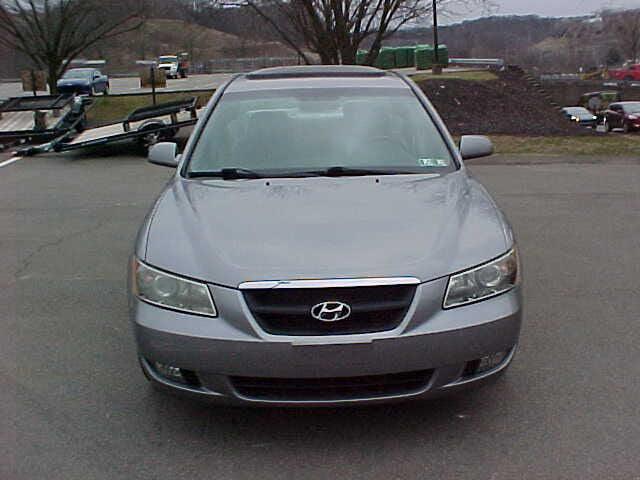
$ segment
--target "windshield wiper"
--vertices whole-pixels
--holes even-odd
[[[188,173],[188,178],[222,178],[223,180],[244,179],[257,179],[264,178],[264,175],[249,169],[241,168],[224,168],[220,170],[210,171],[197,171]]]
[[[188,174],[188,178],[221,178],[225,180],[244,179],[279,178],[301,178],[313,176],[332,177],[379,175],[393,175],[402,173],[401,171],[370,168],[362,168],[339,166],[334,166],[326,169],[294,171],[288,172],[266,173],[259,173],[250,169],[240,168],[224,168],[220,170],[208,171],[195,171]]]
[[[338,166],[334,166],[323,171],[315,172],[324,176],[332,177],[351,176],[381,175],[393,175],[403,173],[396,170],[390,170],[370,168],[361,168]]]

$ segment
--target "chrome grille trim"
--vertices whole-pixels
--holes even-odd
[[[414,277],[374,277],[368,278],[363,278],[318,279],[300,280],[283,280],[261,281],[250,281],[241,283],[238,287],[241,290],[264,289],[288,289],[311,288],[330,288],[380,286],[407,285],[417,285],[421,283],[420,280]]]

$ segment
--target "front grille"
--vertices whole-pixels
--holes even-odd
[[[417,371],[393,374],[350,377],[322,378],[310,379],[242,377],[230,377],[232,385],[238,394],[246,398],[258,400],[283,401],[330,401],[354,399],[365,399],[404,395],[421,392],[426,389],[432,374],[432,370]]]
[[[244,297],[255,319],[266,332],[277,335],[339,335],[378,332],[393,329],[400,324],[411,303],[416,289],[415,285],[387,285],[383,286],[363,286],[357,287],[264,289],[244,290]],[[316,319],[311,314],[312,308],[323,302],[341,302],[350,306],[351,312],[347,318],[337,321],[327,322]]]

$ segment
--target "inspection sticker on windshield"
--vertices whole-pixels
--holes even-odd
[[[447,159],[435,158],[419,158],[418,161],[419,165],[423,167],[445,167],[449,166],[449,162]]]

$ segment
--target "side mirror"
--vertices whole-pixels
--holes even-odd
[[[460,152],[463,159],[466,160],[489,156],[494,153],[494,148],[492,143],[487,137],[483,136],[467,135],[469,136],[462,136],[460,144]]]
[[[154,145],[149,149],[148,156],[148,161],[153,164],[174,168],[178,167],[179,159],[176,153],[177,151],[177,144],[170,142],[161,142]]]

